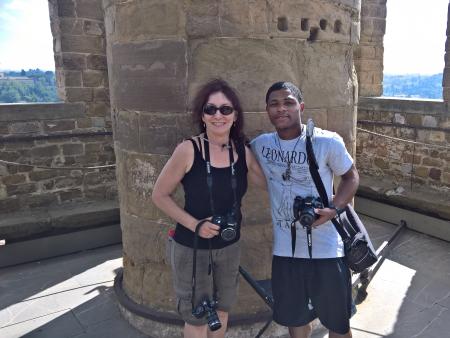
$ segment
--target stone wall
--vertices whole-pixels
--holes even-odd
[[[46,207],[70,202],[117,198],[114,168],[98,170],[81,170],[77,168],[115,163],[114,152],[111,141],[111,133],[101,124],[94,126],[86,125],[86,105],[79,103],[66,104],[57,103],[55,104],[22,104],[0,105],[0,158],[5,161],[25,164],[19,166],[11,164],[0,163],[0,213],[20,211],[37,207]],[[49,170],[26,165],[49,167],[73,167],[73,169]]]
[[[104,125],[109,128],[111,123],[109,97],[104,24],[103,19],[104,15],[100,0],[49,0],[49,5],[51,28],[54,40],[54,52],[56,73],[59,97],[65,102],[83,102],[86,106],[86,119],[83,124],[88,127],[100,122],[100,118],[104,120]]]
[[[414,144],[385,138],[359,131],[357,135],[357,162],[359,171],[363,174],[375,177],[382,177],[394,180],[400,185],[405,184],[414,187],[421,186],[443,192],[450,192],[450,154],[448,150],[450,146],[450,116],[443,101],[418,101],[401,99],[360,98],[358,109],[358,127],[389,136],[412,141],[424,144]],[[436,145],[437,147],[429,146],[425,144]]]
[[[383,38],[385,33],[386,23],[386,0],[362,0],[361,7],[361,22],[360,43],[355,49],[354,53],[355,65],[358,74],[359,96],[381,96],[383,92],[383,56],[384,52],[383,45]]]

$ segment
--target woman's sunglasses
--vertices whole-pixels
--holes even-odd
[[[219,107],[217,107],[214,105],[207,105],[203,107],[203,112],[204,114],[212,116],[216,114],[217,110],[223,115],[229,115],[233,113],[234,112],[234,108],[232,107],[227,105],[223,105]]]

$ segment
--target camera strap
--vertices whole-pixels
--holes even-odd
[[[213,215],[216,215],[215,211],[213,198],[212,191],[213,180],[212,176],[211,167],[210,157],[209,144],[207,133],[205,131],[204,138],[208,143],[208,145],[205,144],[205,157],[207,178],[207,184],[209,192],[211,210]],[[237,208],[237,181],[235,167],[233,150],[231,140],[230,138],[228,145],[230,165],[231,175],[231,187],[232,187],[234,202],[232,207]]]
[[[202,220],[196,225],[194,237],[193,259],[192,280],[192,289],[191,306],[193,311],[195,307],[194,303],[195,301],[196,283],[196,264],[199,232],[201,227],[204,223],[209,220]],[[211,239],[208,239],[209,245],[209,259],[208,274],[212,274],[213,288],[213,301],[217,300],[217,289],[215,279],[214,268],[214,264],[212,256],[212,246]]]
[[[318,171],[319,167],[315,156],[312,143],[311,136],[307,132],[306,137],[306,149],[309,166],[309,170],[323,204],[327,208],[330,206],[327,194],[322,180]],[[344,242],[345,241],[348,240],[349,236],[343,228],[335,218],[331,219],[331,221]],[[308,242],[309,245],[309,239]]]

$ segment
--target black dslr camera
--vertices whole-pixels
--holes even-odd
[[[322,209],[323,205],[320,197],[312,197],[310,196],[303,198],[297,195],[294,200],[293,209],[295,221],[299,221],[303,227],[311,227],[312,223],[319,217],[314,211],[315,208]]]
[[[217,302],[215,301],[211,301],[207,299],[204,299],[196,308],[192,310],[192,315],[198,319],[199,319],[206,315],[208,325],[211,331],[215,331],[220,329],[222,325],[218,317],[216,310]]]
[[[236,211],[231,211],[224,215],[214,215],[211,221],[212,223],[220,226],[220,234],[221,238],[225,241],[231,241],[236,238],[241,219],[240,214],[235,212]]]

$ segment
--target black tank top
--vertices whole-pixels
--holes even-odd
[[[212,214],[209,196],[209,191],[206,180],[206,162],[203,158],[197,144],[194,140],[190,139],[194,147],[194,160],[191,168],[185,175],[181,181],[184,189],[184,193],[185,203],[184,210],[194,217],[201,220],[213,215]],[[211,166],[212,180],[212,194],[216,215],[224,215],[231,211],[234,203],[233,192],[231,186],[231,167],[217,168]],[[235,164],[237,183],[237,202],[240,210],[241,201],[247,189],[247,168],[245,156],[245,145],[242,142],[236,143],[236,150],[238,158]],[[174,238],[176,242],[188,247],[193,247],[194,237],[194,232],[177,222]],[[212,249],[219,249],[232,244],[238,241],[240,237],[240,227],[235,240],[229,242],[222,240],[220,236],[216,236],[211,239]],[[208,239],[198,238],[198,249],[209,249]]]

